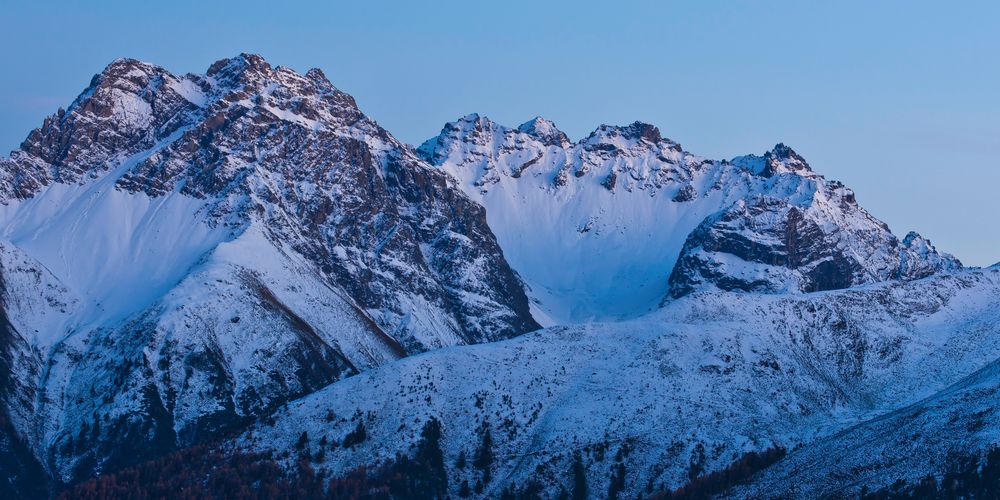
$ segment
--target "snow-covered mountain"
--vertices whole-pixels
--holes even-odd
[[[318,69],[301,75],[250,54],[215,62],[205,75],[176,76],[154,65],[122,58],[107,67],[68,109],[48,118],[9,158],[0,160],[0,225],[4,311],[10,324],[3,343],[15,361],[5,385],[7,413],[52,475],[66,481],[176,446],[193,443],[342,377],[411,354],[439,347],[501,339],[536,329],[523,290],[488,228],[483,208],[462,194],[445,174],[425,165],[407,148],[359,111],[351,97],[332,86]]]
[[[651,125],[603,126],[576,143],[543,118],[509,129],[474,114],[445,126],[440,135],[416,149],[396,141],[316,68],[302,74],[245,54],[213,64],[204,75],[175,75],[155,65],[123,58],[110,64],[69,107],[50,117],[0,164],[0,476],[0,493],[38,496],[46,477],[58,486],[115,470],[180,447],[219,441],[216,450],[272,450],[293,475],[302,456],[333,476],[411,451],[426,421],[439,419],[451,492],[491,471],[486,496],[535,478],[553,495],[567,485],[574,452],[581,452],[593,492],[607,491],[610,474],[626,474],[629,496],[682,484],[695,474],[724,467],[745,452],[776,446],[821,446],[836,433],[936,394],[1000,357],[1000,270],[967,269],[914,232],[901,239],[857,204],[852,190],[813,171],[803,158],[781,143],[767,153],[714,162],[687,152]],[[483,466],[459,468],[463,452],[470,460],[489,429],[496,460]],[[362,424],[368,431],[351,446],[335,446]]]
[[[329,386],[278,411],[273,421],[256,424],[236,442],[259,450],[292,450],[285,458],[291,466],[300,454],[294,445],[307,433],[306,453],[324,456],[312,465],[335,474],[410,450],[424,422],[435,416],[442,424],[442,446],[454,494],[463,480],[475,485],[482,475],[476,468],[457,468],[460,454],[474,457],[486,427],[491,430],[495,459],[485,495],[496,496],[506,487],[539,479],[550,496],[572,489],[570,472],[574,452],[582,452],[592,493],[601,497],[618,462],[625,464],[625,498],[685,484],[692,472],[718,470],[750,451],[780,446],[790,449],[933,394],[997,358],[1000,352],[1000,271],[993,269],[805,295],[763,295],[728,292],[695,293],[674,301],[657,313],[631,321],[555,327],[503,342],[438,350],[397,362]],[[348,449],[337,446],[362,421],[368,441]],[[994,386],[979,394],[979,406],[993,404]],[[862,439],[881,440],[870,433],[846,444],[857,446]],[[749,497],[767,496],[769,485]],[[817,478],[827,471],[818,465]],[[806,456],[800,463],[817,463]],[[825,444],[817,453],[830,452]]]
[[[439,136],[426,141],[417,151],[425,159],[460,180],[459,186],[487,208],[487,217],[510,263],[526,282],[544,323],[561,323],[636,317],[655,309],[666,296],[678,297],[706,287],[761,292],[820,291],[894,279],[910,279],[960,267],[957,259],[939,252],[915,233],[901,241],[884,224],[859,207],[851,190],[814,172],[800,156],[782,143],[762,156],[746,156],[727,161],[712,161],[685,151],[678,143],[662,137],[656,126],[638,122],[623,127],[603,126],[574,144],[551,122],[538,118],[511,129],[474,114],[445,125]]]

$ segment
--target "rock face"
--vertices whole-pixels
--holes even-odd
[[[761,156],[750,155],[717,162],[687,152],[651,125],[639,122],[623,127],[603,126],[574,144],[550,122],[538,117],[516,128],[504,127],[475,114],[445,125],[440,135],[425,142],[418,151],[426,160],[459,179],[459,185],[487,207],[487,216],[508,258],[529,286],[540,316],[557,323],[639,316],[655,308],[665,297],[674,298],[707,288],[773,293],[822,291],[893,279],[911,279],[960,268],[960,263],[916,235],[900,241],[886,226],[859,207],[851,190],[814,172],[803,158],[783,143]]]
[[[151,64],[122,58],[107,67],[70,107],[45,120],[9,158],[0,160],[0,202],[5,310],[10,323],[3,347],[14,368],[4,386],[10,419],[54,478],[68,481],[201,440],[341,378],[400,357],[438,347],[503,339],[536,329],[526,297],[487,224],[484,209],[461,193],[446,174],[430,167],[359,110],[351,97],[332,86],[319,69],[301,75],[247,54],[213,63],[206,74],[177,76]]]
[[[895,279],[906,280],[922,278],[941,271],[954,271],[961,268],[960,262],[952,256],[940,253],[925,239],[913,233],[900,241],[880,222],[869,215],[854,203],[852,194],[835,183],[816,183],[817,191],[806,204],[798,204],[764,195],[738,202],[731,207],[706,219],[689,235],[669,279],[671,297],[680,297],[709,284],[721,289],[771,293],[794,291],[811,292],[840,289]]]

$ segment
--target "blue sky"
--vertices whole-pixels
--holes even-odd
[[[763,1],[617,2],[333,2],[130,2],[25,2],[5,0],[0,19],[0,151],[12,150],[46,115],[69,103],[108,62],[123,55],[157,63],[176,73],[204,72],[214,60],[244,52],[260,53],[272,63],[303,70],[320,66],[337,86],[355,96],[363,110],[405,142],[417,143],[437,133],[445,122],[474,111],[513,126],[538,114],[553,120],[575,140],[600,125],[647,121],[691,151],[717,159],[766,150],[779,141],[791,145],[821,172],[854,188],[862,204],[901,235],[914,228],[968,264],[988,265],[1000,260],[1000,125],[999,2],[767,2]]]

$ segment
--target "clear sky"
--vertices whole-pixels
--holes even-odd
[[[536,115],[551,119],[576,140],[603,123],[651,122],[690,151],[716,159],[766,150],[779,141],[791,145],[819,171],[854,188],[860,202],[901,236],[913,228],[971,265],[989,265],[1000,259],[1000,2],[848,1],[829,2],[777,1],[600,2],[492,1],[228,2],[72,2],[1,0],[0,19],[0,150],[10,151],[51,112],[70,103],[96,73],[116,57],[132,57],[159,64],[176,73],[204,72],[213,61],[247,51],[261,54],[273,64],[301,70],[320,66],[336,86],[355,96],[362,109],[400,139],[415,145],[436,134],[444,123],[474,111],[514,126]]]

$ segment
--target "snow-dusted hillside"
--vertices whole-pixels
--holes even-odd
[[[574,144],[550,122],[537,117],[514,130],[474,114],[445,125],[440,135],[425,142],[418,151],[425,159],[457,178],[465,192],[485,205],[489,222],[514,269],[526,280],[542,321],[560,323],[635,317],[655,309],[668,294],[677,297],[707,286],[761,292],[816,291],[900,278],[907,279],[961,266],[954,258],[937,253],[932,246],[911,244],[911,237],[901,242],[886,226],[857,205],[851,190],[814,172],[798,154],[781,144],[762,156],[746,156],[727,161],[712,161],[684,151],[679,144],[663,137],[655,126],[638,122],[623,127],[603,126]]]
[[[689,471],[720,469],[748,451],[779,445],[791,448],[939,391],[1000,355],[1000,346],[992,341],[1000,332],[1000,272],[994,269],[797,296],[717,292],[692,294],[673,302],[660,312],[632,321],[551,328],[504,342],[439,350],[396,362],[337,383],[289,405],[268,422],[255,425],[237,443],[286,453],[291,464],[299,454],[294,445],[306,431],[308,453],[324,452],[315,466],[336,473],[408,450],[426,420],[435,416],[443,423],[443,446],[453,489],[464,479],[474,485],[480,473],[453,467],[462,451],[471,458],[481,442],[484,427],[491,429],[496,460],[487,494],[497,494],[506,484],[524,485],[528,477],[540,478],[550,493],[569,487],[572,452],[583,450],[592,492],[604,492],[620,449],[626,466],[626,497],[632,497],[650,487],[675,487],[687,482]],[[335,445],[363,421],[369,439],[349,450]]]
[[[929,474],[941,479],[944,474],[952,472],[967,459],[976,459],[1000,445],[1000,362],[999,359],[950,387],[922,401],[851,428],[798,450],[762,473],[751,484],[736,491],[735,496],[752,497],[770,496],[813,498],[857,494],[864,486],[870,492],[889,487],[899,479],[913,485]]]
[[[301,75],[248,54],[216,62],[205,75],[176,76],[155,65],[122,58],[107,67],[68,109],[51,116],[8,158],[0,159],[0,247],[2,251],[3,309],[10,325],[2,341],[13,372],[4,381],[4,411],[52,475],[65,482],[209,438],[292,397],[308,393],[341,378],[406,355],[438,347],[507,338],[536,328],[525,294],[487,226],[483,208],[452,187],[452,180],[423,162],[358,109],[351,97],[332,86],[318,69]]]

